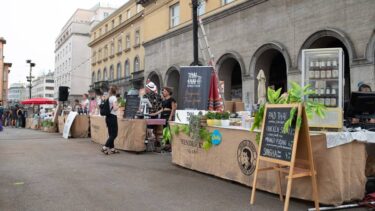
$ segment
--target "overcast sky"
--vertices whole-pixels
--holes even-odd
[[[26,75],[29,74],[29,67],[25,60],[30,59],[37,65],[33,69],[33,75],[37,76],[49,70],[54,71],[54,47],[55,40],[61,29],[77,8],[89,9],[98,3],[99,0],[0,0],[1,9],[0,16],[0,37],[4,37],[7,42],[4,50],[5,62],[12,63],[11,71],[9,77],[10,83],[21,82],[26,82]],[[106,0],[108,1],[99,1],[103,4],[107,5],[108,3],[112,6],[117,8],[127,2],[127,0]]]

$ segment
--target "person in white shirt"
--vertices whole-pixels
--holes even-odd
[[[81,103],[82,112],[85,114],[87,114],[89,110],[89,103],[88,94],[84,93],[86,94],[83,94],[83,99]]]
[[[116,87],[112,86],[111,85],[109,92],[109,107],[111,111],[109,116],[106,116],[106,123],[108,131],[109,136],[107,140],[105,145],[103,146],[101,151],[105,154],[111,154],[116,153],[119,151],[114,148],[114,141],[118,134],[117,112],[118,108],[118,107],[116,95]]]

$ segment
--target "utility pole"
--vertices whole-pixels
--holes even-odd
[[[193,64],[194,66],[198,66],[199,65],[198,54],[198,25],[197,10],[199,5],[199,1],[197,0],[192,0],[192,13],[193,31],[193,49],[194,59]]]
[[[29,81],[29,99],[31,99],[31,94],[32,84],[32,80],[34,77],[32,75],[32,67],[36,66],[35,65],[35,63],[32,63],[31,60],[26,60],[26,64],[27,62],[30,66],[29,76],[26,76],[27,80],[28,83]]]

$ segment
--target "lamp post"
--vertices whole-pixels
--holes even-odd
[[[29,81],[29,99],[31,99],[31,94],[32,84],[32,80],[34,77],[32,75],[32,67],[35,67],[35,63],[31,63],[33,62],[30,60],[26,60],[26,64],[27,62],[30,66],[29,76],[26,76],[27,80],[28,83]]]
[[[194,57],[193,66],[197,66],[199,65],[198,54],[198,27],[197,10],[199,5],[199,1],[197,0],[192,0],[192,13],[193,31],[193,51]]]

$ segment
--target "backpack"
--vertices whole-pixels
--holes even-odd
[[[106,117],[110,116],[111,112],[109,101],[109,97],[108,99],[103,100],[99,106],[100,110],[100,115],[102,116],[106,116]]]

